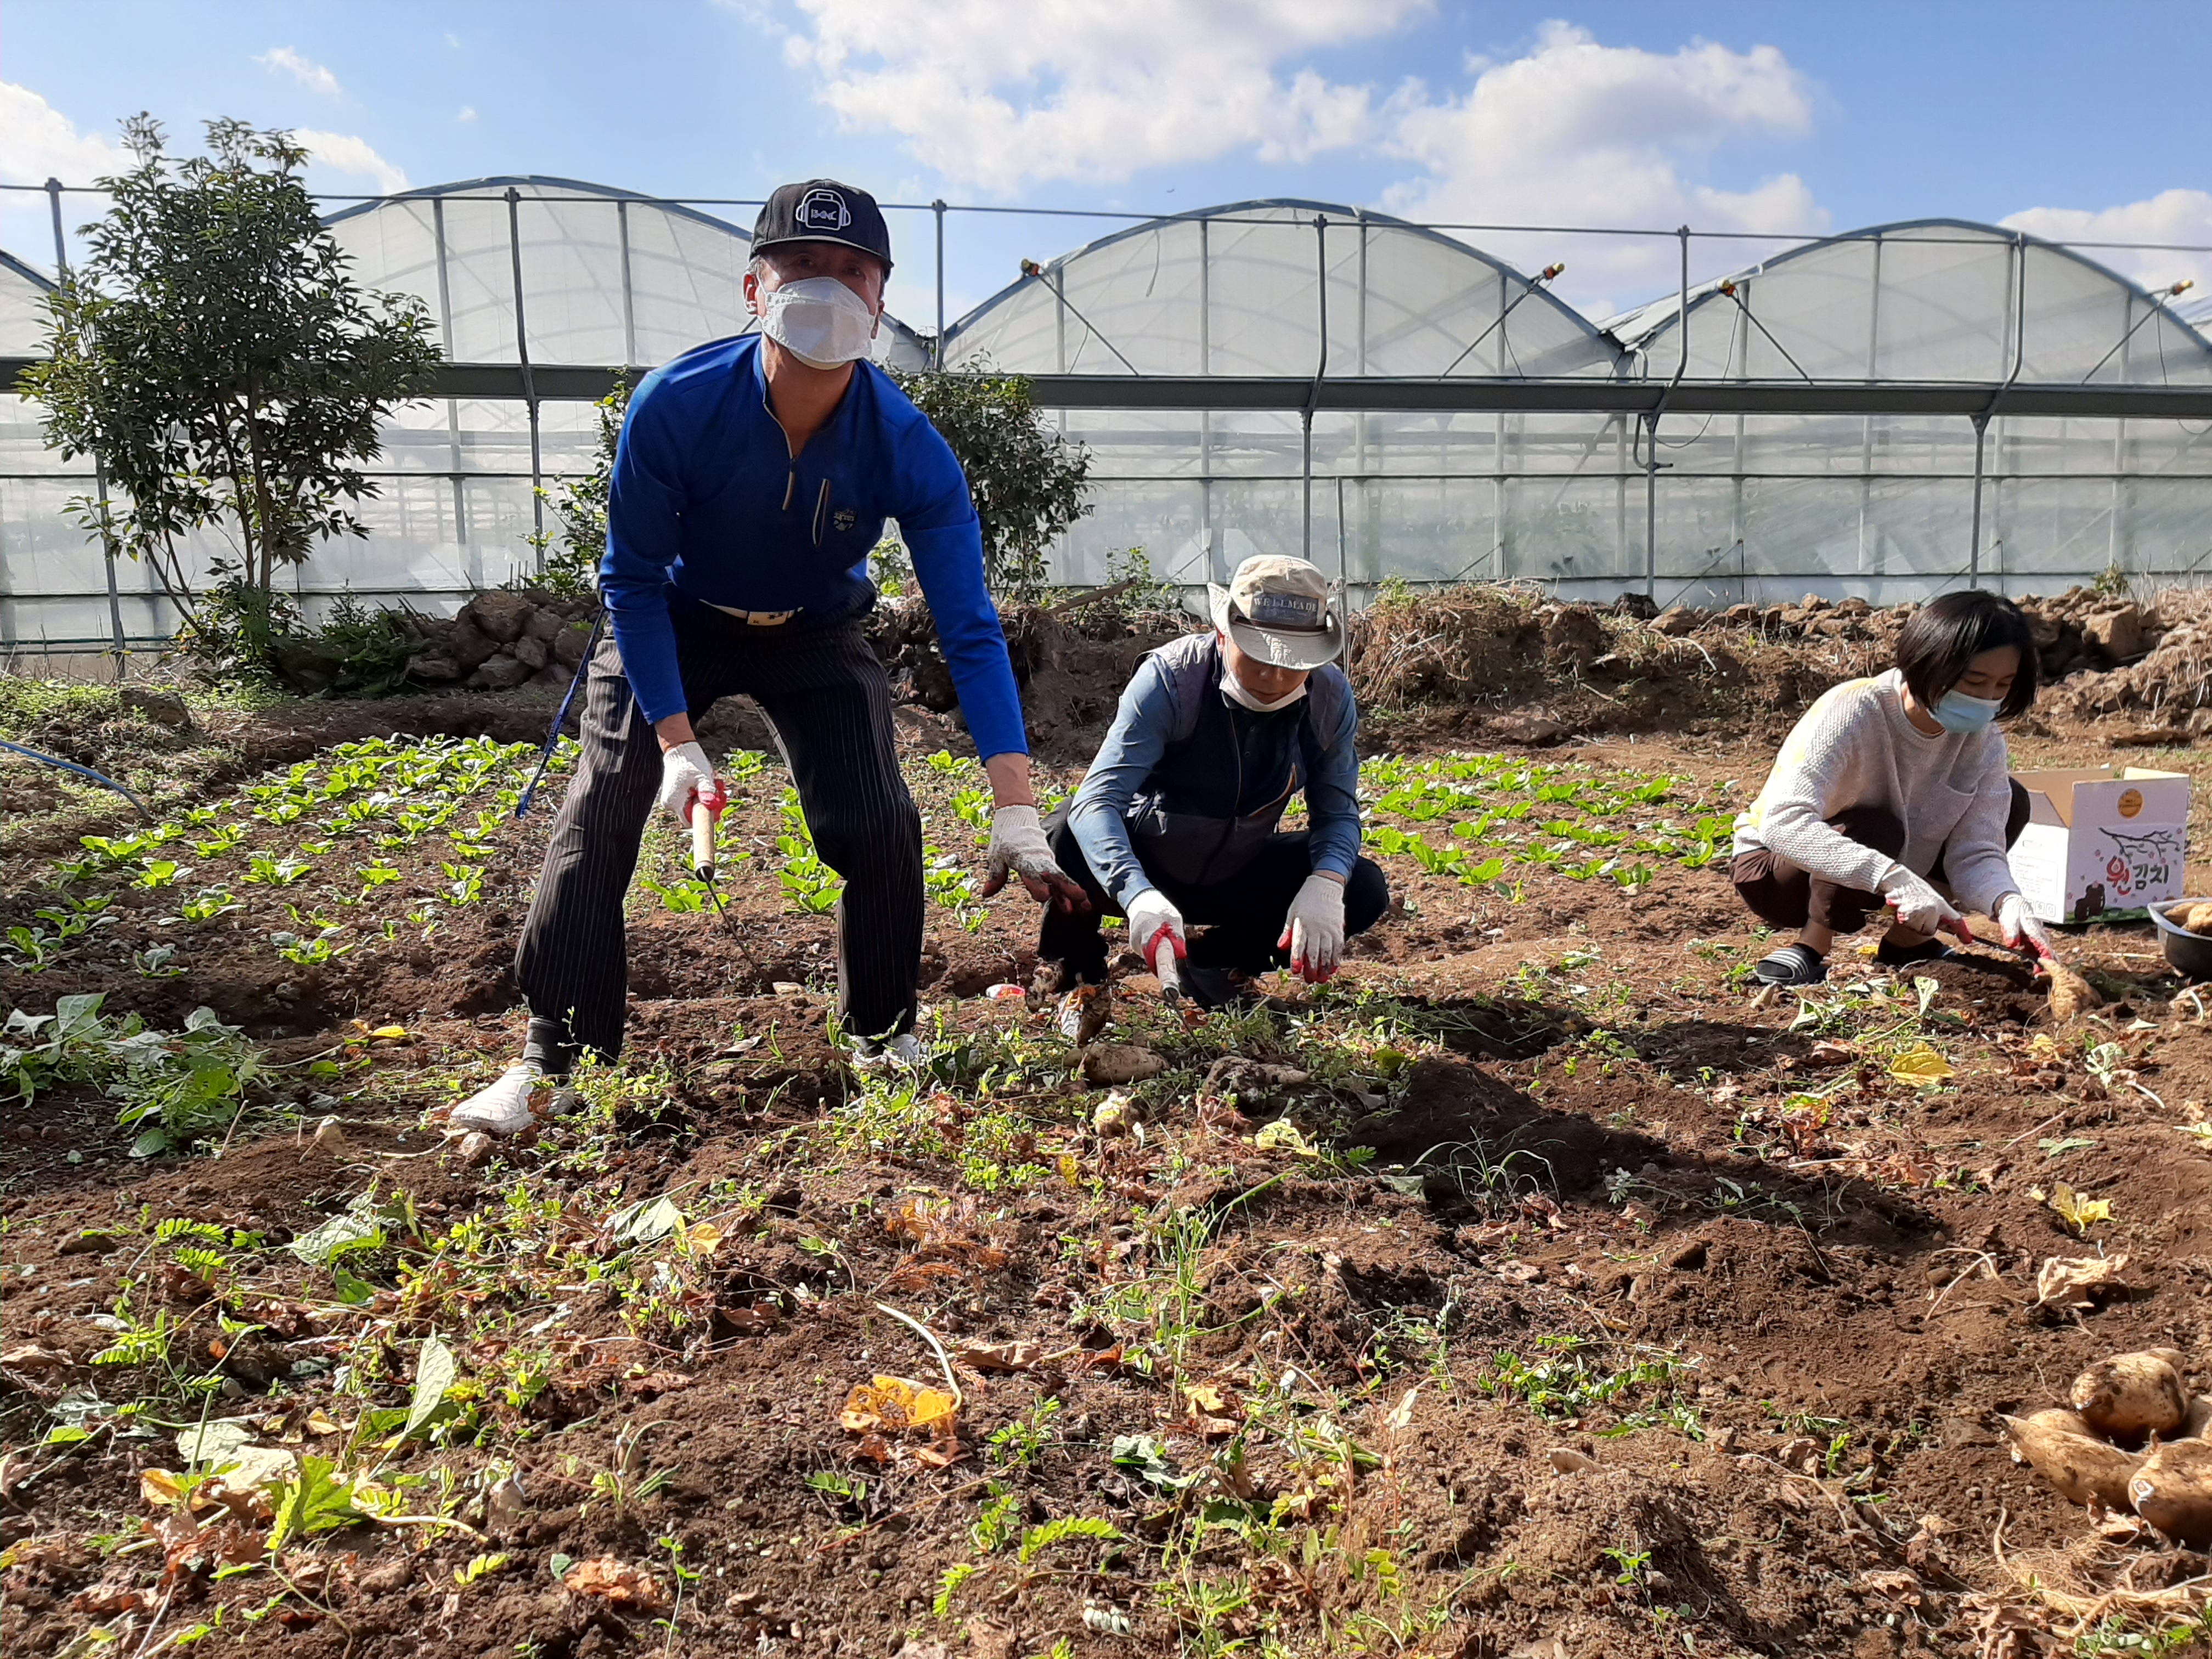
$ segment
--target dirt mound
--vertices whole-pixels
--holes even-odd
[[[1387,594],[1353,620],[1348,666],[1364,711],[1399,713],[1449,708],[1462,715],[1462,728],[1498,741],[1540,746],[1577,733],[1699,728],[1702,722],[1784,726],[1827,685],[1887,665],[1895,625],[1857,600],[1826,616],[1766,617],[1747,607],[1716,618],[1678,611],[1648,622],[1628,610],[1549,602],[1538,590],[1468,585],[1427,593]]]
[[[2148,609],[2127,602],[2091,613],[2084,624],[2094,632],[2093,657],[2111,657],[2124,665],[2078,674],[2051,689],[2047,703],[2052,714],[2085,720],[2131,714],[2148,714],[2164,736],[2184,741],[2212,727],[2212,592],[2170,589]],[[2041,643],[2043,618],[2033,617]],[[2045,651],[2046,673],[2053,653]]]
[[[1033,744],[1041,753],[1086,762],[1114,712],[1122,690],[1141,656],[1190,630],[1192,619],[1156,612],[1125,612],[1110,605],[1062,604],[1057,606],[1003,605],[1000,615]],[[926,602],[915,597],[881,604],[868,620],[869,640],[890,673],[894,699],[945,715],[957,711],[957,696]]]
[[[1553,601],[1534,586],[1469,585],[1438,590],[1388,593],[1353,620],[1349,667],[1364,707],[1390,728],[1395,716],[1449,714],[1455,733],[1537,747],[1582,734],[1713,730],[1778,735],[1820,693],[1844,678],[1881,672],[1893,662],[1896,638],[1917,605],[1878,609],[1859,597],[1834,601],[1813,594],[1791,605],[1738,605],[1717,612],[1679,605],[1657,614],[1638,594],[1609,608]],[[2045,691],[2036,717],[2066,721],[2151,713],[2158,722],[2131,741],[2183,740],[2212,726],[2212,598],[2174,589],[2149,602],[2080,586],[2054,598],[2023,598]]]

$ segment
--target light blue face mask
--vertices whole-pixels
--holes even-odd
[[[1962,734],[1978,732],[1988,727],[1996,717],[2002,707],[2000,701],[1970,696],[1954,689],[1946,693],[1931,710],[1934,718],[1946,732]]]

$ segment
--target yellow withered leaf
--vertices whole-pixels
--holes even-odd
[[[1930,1045],[1921,1043],[1897,1056],[1890,1066],[1890,1075],[1902,1080],[1923,1084],[1944,1081],[1954,1074],[1951,1064]]]
[[[2063,1182],[2055,1183],[2047,1201],[2050,1207],[2059,1215],[2080,1235],[2085,1235],[2090,1226],[2112,1219],[2112,1205],[2108,1200],[2086,1198]]]
[[[181,1500],[183,1490],[179,1477],[173,1472],[149,1468],[140,1474],[140,1489],[142,1500],[156,1507],[175,1507]]]
[[[840,1413],[842,1428],[855,1433],[949,1427],[959,1402],[952,1394],[898,1377],[878,1374],[870,1383],[855,1384]]]
[[[404,1025],[393,1024],[374,1028],[368,1033],[373,1040],[391,1041],[406,1040],[410,1034]]]
[[[1196,1383],[1185,1386],[1185,1395],[1194,1412],[1216,1416],[1224,1415],[1230,1408],[1218,1383]]]

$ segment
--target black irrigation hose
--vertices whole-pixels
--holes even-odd
[[[3,750],[68,772],[77,774],[122,795],[143,813],[149,813],[145,803],[129,788],[93,769],[8,741],[0,740],[0,750]]]
[[[526,815],[545,773],[578,689],[587,674],[608,615],[604,608],[596,616],[582,655],[566,695],[551,724],[531,780],[518,800],[512,817],[519,819]]]

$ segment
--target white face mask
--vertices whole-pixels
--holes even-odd
[[[837,277],[810,277],[786,283],[767,295],[761,318],[761,331],[807,365],[820,369],[831,369],[867,356],[878,319],[866,301]]]
[[[1271,701],[1262,700],[1240,684],[1232,672],[1224,667],[1220,684],[1222,692],[1241,706],[1255,712],[1266,713],[1278,711],[1289,706],[1305,696],[1307,688],[1304,681],[1279,698]]]

